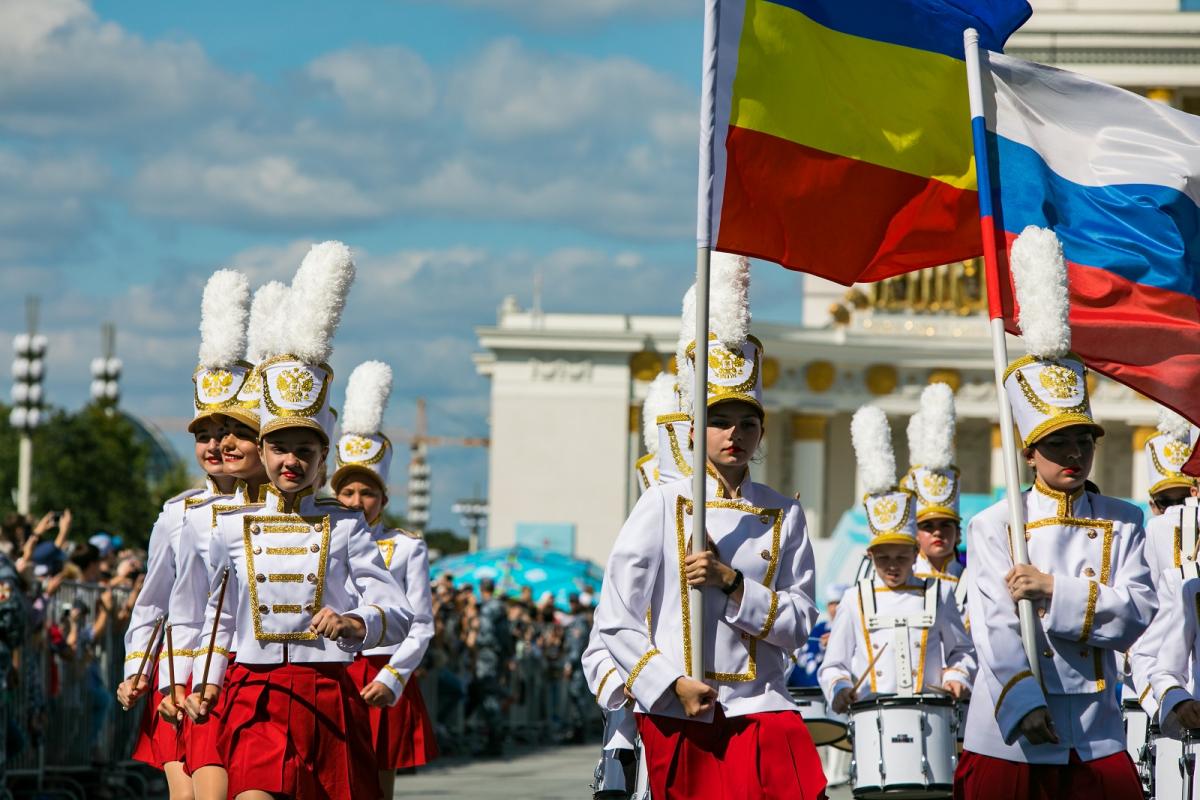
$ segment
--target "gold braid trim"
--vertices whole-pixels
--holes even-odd
[[[405,680],[398,670],[389,664],[385,664],[382,668],[394,676],[399,683],[402,690],[406,684]]]
[[[995,709],[995,715],[998,719],[1000,708],[1010,690],[1017,684],[1024,679],[1033,677],[1033,672],[1026,670],[1018,673],[1011,678],[1004,686],[996,702]]]
[[[381,646],[386,636],[386,616],[383,610],[379,605],[373,604],[367,604],[371,607],[377,610],[380,616],[381,622],[381,628],[379,640],[377,641],[376,646]]]
[[[632,691],[633,685],[640,673],[653,656],[660,655],[660,651],[656,649],[652,649],[643,655],[630,673],[625,686]]]
[[[608,670],[602,678],[599,684],[595,697],[598,704],[602,703],[603,691],[610,677],[617,672],[617,668],[614,666]]]
[[[779,609],[778,593],[772,591],[770,604],[764,626],[756,638],[763,639],[769,634],[777,618],[780,608]]]
[[[1088,598],[1081,635],[1079,639],[1080,642],[1086,642],[1091,634],[1094,625],[1094,621],[1099,593],[1099,585],[1094,581],[1088,581]]]

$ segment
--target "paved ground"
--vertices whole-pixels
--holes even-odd
[[[443,760],[423,769],[419,775],[398,778],[395,798],[428,798],[435,800],[590,800],[591,794],[589,787],[598,754],[597,744],[567,746],[524,752],[504,760]],[[852,796],[847,788],[839,788],[830,792],[830,800],[847,800]]]

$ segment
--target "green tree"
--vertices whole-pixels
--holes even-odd
[[[191,483],[181,463],[176,465],[157,481],[149,477],[150,449],[127,417],[90,405],[77,412],[53,411],[47,423],[34,430],[33,484],[34,512],[70,508],[74,516],[73,539],[82,540],[100,530],[121,536],[125,542],[144,546],[163,502]],[[6,407],[0,425],[0,511],[14,510],[19,434],[9,426]]]

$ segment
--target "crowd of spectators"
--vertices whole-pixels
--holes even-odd
[[[73,742],[92,761],[121,758],[125,742],[111,741],[119,732],[108,722],[119,721],[113,696],[123,656],[123,637],[145,575],[146,551],[124,546],[120,536],[103,533],[73,538],[71,511],[45,513],[36,522],[11,513],[0,524],[0,556],[16,571],[26,619],[21,647],[15,646],[5,701],[13,712],[7,722],[9,763],[42,736],[48,713],[77,720]],[[445,574],[431,584],[435,631],[421,670],[442,751],[472,754],[490,733],[509,739],[525,736],[536,741],[577,740],[600,727],[595,703],[570,686],[581,683],[579,660],[592,622],[589,595],[570,595],[570,611],[560,610],[549,592],[536,598],[527,587],[516,597],[497,598],[504,611],[498,635],[481,624],[484,601],[475,587],[456,584]],[[481,697],[497,698],[503,710],[500,723],[493,716],[477,713]],[[481,650],[499,665],[495,675],[480,671]],[[537,724],[510,725],[513,713]]]
[[[146,554],[142,550],[123,547],[120,537],[98,532],[85,541],[71,539],[71,511],[47,512],[36,522],[16,514],[8,514],[0,524],[0,553],[16,573],[16,586],[23,602],[22,642],[12,645],[5,702],[13,713],[6,722],[8,760],[10,764],[30,745],[38,742],[45,730],[48,713],[73,720],[73,744],[91,761],[103,761],[112,756],[102,735],[114,709],[108,674],[112,659],[121,657],[120,644],[144,576]]]

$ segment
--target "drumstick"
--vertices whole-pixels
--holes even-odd
[[[888,643],[886,641],[873,655],[864,671],[860,676],[851,689],[852,694],[856,694],[863,682],[872,671],[878,659],[887,647]]]
[[[175,675],[173,660],[174,657],[172,631],[173,625],[166,625],[166,638],[167,656],[169,676],[172,693],[176,684]]]
[[[156,648],[155,643],[159,636],[161,626],[165,623],[166,615],[160,615],[156,620],[150,636],[147,642],[147,648],[142,654],[137,671],[134,675],[141,677],[145,669],[150,652]],[[149,683],[149,676],[147,673],[146,678]]]
[[[209,671],[212,657],[215,646],[215,641],[229,577],[229,567],[225,566],[222,576],[213,624],[210,636],[209,646],[206,655],[201,684],[199,689],[203,697],[204,687],[208,682]]]

